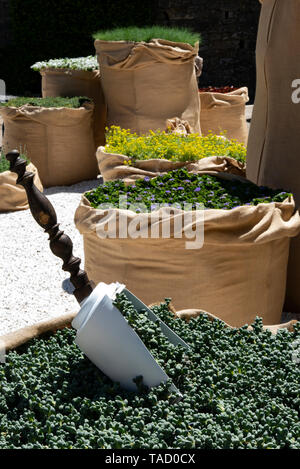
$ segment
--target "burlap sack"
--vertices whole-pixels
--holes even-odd
[[[45,69],[40,72],[42,76],[42,97],[65,97],[82,96],[91,98],[95,104],[94,119],[94,135],[96,148],[101,145],[105,145],[106,106],[104,100],[99,71],[87,71],[64,69]]]
[[[282,203],[261,204],[257,206],[244,206],[229,210],[204,210],[204,246],[200,249],[187,249],[184,231],[177,220],[183,217],[183,211],[178,209],[162,208],[155,214],[158,218],[154,224],[161,234],[156,239],[149,236],[151,228],[151,214],[143,213],[139,215],[131,211],[115,209],[101,210],[92,208],[88,200],[83,196],[75,215],[75,225],[83,236],[85,257],[85,268],[90,278],[96,283],[102,281],[109,283],[116,281],[123,283],[146,304],[152,303],[166,297],[171,297],[176,310],[202,308],[235,327],[252,323],[257,315],[262,316],[265,324],[280,324],[286,284],[286,275],[290,238],[297,235],[300,230],[300,217],[298,212],[294,213],[295,204],[293,200]],[[136,239],[124,236],[118,237],[120,228],[129,230],[140,224],[140,237]],[[194,218],[183,227],[190,232],[200,226]],[[162,238],[163,223],[170,224],[170,238]],[[188,212],[194,216],[195,212]]]
[[[0,346],[6,353],[19,347],[25,344],[31,340],[42,336],[47,333],[54,333],[59,330],[66,328],[70,328],[73,320],[77,313],[72,314],[68,314],[52,319],[38,323],[34,325],[25,327],[7,334],[0,336]],[[192,317],[196,317],[202,314],[206,314],[211,320],[217,320],[218,318],[209,313],[198,310],[183,310],[176,313],[177,317],[188,320]],[[264,329],[269,329],[275,335],[280,329],[286,329],[290,332],[294,331],[294,326],[297,322],[296,320],[292,320],[283,324],[268,326],[264,326]],[[227,324],[226,324],[229,329],[233,327]],[[250,325],[249,329],[251,329]]]
[[[0,212],[14,211],[25,210],[29,208],[26,192],[24,188],[20,185],[16,185],[17,175],[9,171],[4,171],[6,172],[0,173]],[[31,162],[27,167],[27,171],[34,173],[34,182],[37,187],[40,191],[43,191],[43,187],[40,180],[38,172],[35,166]]]
[[[46,333],[51,332],[55,332],[60,329],[71,326],[71,323],[77,313],[72,314],[68,314],[32,325],[33,326],[28,326],[4,335],[0,336],[0,347],[7,352],[16,348],[26,343],[30,340],[38,337]]]
[[[25,344],[31,340],[42,336],[47,333],[54,333],[61,329],[70,328],[73,320],[77,313],[72,314],[68,314],[52,319],[38,323],[34,325],[25,327],[7,334],[0,336],[0,346],[6,353],[19,347]],[[219,319],[214,316],[205,312],[197,310],[192,311],[186,310],[177,313],[177,316],[188,320],[192,317],[196,317],[201,314],[206,314],[212,320]],[[291,332],[294,330],[294,326],[298,321],[293,320],[283,324],[272,326],[264,326],[265,329],[269,329],[275,335],[279,330],[284,328]],[[227,327],[232,328],[227,323]]]
[[[93,134],[93,111],[94,107],[92,103],[86,103],[79,109],[63,108],[47,108],[25,105],[19,108],[11,107],[0,107],[0,113],[3,118],[5,129],[3,141],[3,149],[5,153],[14,149],[25,151],[28,157],[37,168],[44,187],[64,185],[71,185],[81,181],[96,178],[98,173]]]
[[[158,39],[153,39],[149,43],[139,42],[139,43],[120,41],[113,42],[96,40],[95,45],[101,72],[101,81],[108,110],[107,121],[108,126],[115,125],[131,130],[139,134],[146,133],[150,130],[164,129],[166,119],[176,116],[189,122],[193,132],[200,132],[199,118],[200,110],[200,103],[195,68],[195,60],[198,50],[198,42],[193,48],[191,45]]]
[[[247,153],[247,177],[258,184],[273,187],[282,187],[293,192],[296,204],[299,208],[300,200],[299,159],[300,137],[299,129],[300,115],[300,104],[293,103],[292,94],[299,89],[292,87],[293,81],[300,78],[300,50],[298,46],[300,39],[300,0],[263,0],[258,33],[256,53],[257,69],[257,85],[255,102],[249,137]],[[299,287],[300,267],[300,236],[292,241],[288,273],[286,310],[300,313],[300,292]]]
[[[188,321],[192,318],[196,318],[201,315],[205,314],[211,321],[220,320],[219,318],[212,314],[202,310],[198,310],[194,309],[195,310],[184,310],[176,312],[176,317],[187,320]],[[292,320],[285,323],[278,324],[274,325],[267,325],[263,326],[263,330],[270,330],[273,335],[277,334],[279,330],[283,329],[287,329],[289,332],[293,332],[295,324],[299,321],[295,320]],[[225,324],[227,328],[233,329],[235,328],[230,325],[226,323]],[[251,325],[247,329],[252,330],[253,329]]]
[[[222,172],[233,174],[243,177],[245,176],[245,165],[232,158],[216,156],[204,158],[194,162],[173,162],[164,159],[136,160],[134,164],[128,165],[130,158],[124,155],[105,152],[105,147],[100,147],[97,151],[96,155],[100,172],[101,172],[104,182],[112,180],[121,179],[128,185],[138,179],[148,177],[152,178],[166,173],[169,171],[185,167],[188,171],[200,174],[205,173],[216,174]]]
[[[248,87],[243,87],[229,93],[200,92],[201,112],[200,121],[202,134],[207,135],[210,131],[215,134],[219,134],[225,131],[227,139],[235,139],[243,144],[247,144],[248,134],[248,130],[245,113],[246,111],[246,104],[249,100],[248,91]]]

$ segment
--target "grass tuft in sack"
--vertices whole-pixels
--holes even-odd
[[[139,134],[145,133],[151,130],[164,129],[166,120],[174,116],[189,122],[193,132],[200,132],[199,118],[200,106],[195,66],[199,45],[199,35],[185,29],[152,26],[143,28],[130,27],[126,28],[119,28],[109,31],[101,31],[94,35],[96,51],[101,71],[101,81],[108,110],[107,122],[108,126],[115,125],[130,129]]]

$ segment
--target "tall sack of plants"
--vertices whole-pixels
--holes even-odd
[[[0,107],[0,114],[3,119],[5,130],[3,140],[3,149],[5,153],[15,149],[26,153],[31,162],[37,167],[43,186],[47,187],[74,184],[81,181],[96,178],[98,173],[93,134],[93,119],[94,105],[86,98],[17,98]]]
[[[108,126],[115,125],[131,130],[139,134],[148,132],[150,130],[164,129],[166,120],[175,117],[188,121],[193,132],[200,132],[199,118],[200,112],[200,105],[195,65],[198,49],[197,35],[190,34],[186,37],[192,37],[193,44],[181,41],[177,42],[175,32],[171,29],[153,28],[130,28],[99,33],[95,35],[95,46],[101,73],[101,80],[108,111],[107,122]],[[183,39],[180,33],[177,38]]]
[[[222,132],[226,132],[226,137],[230,139],[235,139],[243,144],[247,144],[248,136],[248,130],[245,113],[246,109],[246,104],[249,100],[248,91],[248,87],[243,87],[228,93],[210,92],[200,92],[201,112],[201,130],[203,135],[207,135],[210,132],[217,134]]]
[[[138,180],[126,186],[123,180],[109,181],[83,196],[75,215],[75,225],[83,236],[85,256],[85,270],[95,283],[102,281],[108,283],[120,281],[146,304],[160,302],[163,297],[171,298],[176,310],[187,309],[200,309],[210,312],[232,326],[237,327],[252,323],[257,315],[263,317],[264,323],[271,325],[280,323],[286,287],[286,276],[290,239],[300,232],[300,218],[291,195],[280,190],[276,191],[254,185],[239,177],[224,173],[220,164],[214,168],[219,177],[208,174],[191,174],[185,169],[180,169],[152,179]]]
[[[94,134],[96,147],[104,144],[105,140],[106,108],[101,83],[97,60],[94,56],[69,59],[56,59],[45,62],[38,62],[31,67],[34,71],[39,71],[42,77],[42,97],[66,97],[85,96],[91,98],[95,104],[94,121]]]

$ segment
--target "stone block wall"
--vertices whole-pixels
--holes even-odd
[[[255,68],[255,51],[257,31],[260,10],[261,6],[258,0],[158,0],[158,15],[157,20],[160,24],[189,27],[202,34],[202,44],[199,53],[204,59],[204,70],[199,82],[201,86],[208,86],[233,85],[240,86],[245,85],[249,87],[251,97],[254,98],[256,73]]]
[[[259,0],[153,0],[153,10],[156,16],[155,22],[161,25],[190,27],[202,35],[202,43],[199,53],[204,59],[204,67],[203,74],[199,81],[199,86],[219,86],[223,85],[248,86],[253,101],[255,90],[255,50],[257,30],[260,8]],[[9,19],[9,0],[0,0],[0,62],[7,59],[9,46],[13,43],[13,39]]]
[[[4,48],[5,47],[10,44],[11,39],[11,35],[9,17],[9,0],[0,0],[0,49]]]

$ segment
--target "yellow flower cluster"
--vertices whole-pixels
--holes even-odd
[[[124,154],[130,158],[129,164],[133,164],[136,159],[166,159],[174,162],[181,161],[194,161],[211,156],[229,156],[243,163],[246,161],[246,147],[242,144],[235,140],[227,140],[224,135],[219,135],[210,134],[206,136],[202,136],[198,134],[192,134],[185,136],[177,134],[168,133],[163,131],[151,131],[146,135],[138,135],[129,130],[123,129],[117,126],[113,126],[107,129],[105,151],[112,153]]]

